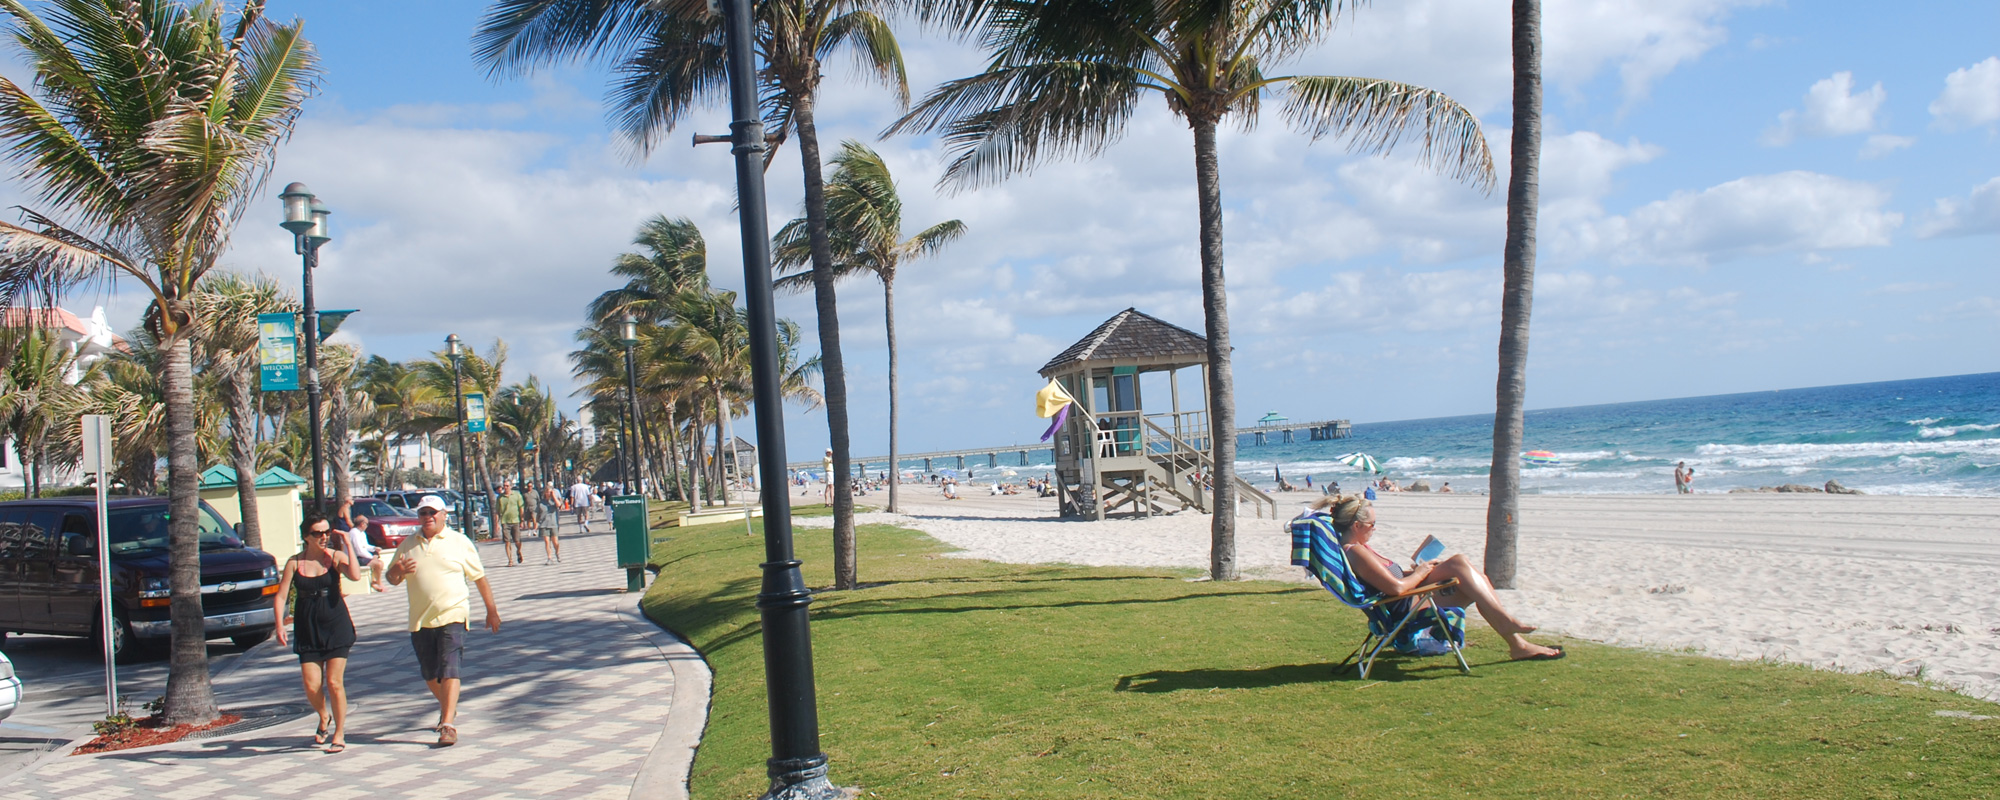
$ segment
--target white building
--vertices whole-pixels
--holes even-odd
[[[112,352],[126,349],[125,341],[113,333],[105,318],[103,306],[97,306],[89,319],[82,319],[60,307],[0,310],[0,327],[14,328],[33,327],[54,330],[69,348],[74,360],[64,380],[76,384],[90,365]],[[28,470],[12,439],[0,430],[0,490],[18,490],[27,487]],[[79,479],[64,465],[48,464],[41,484],[44,490],[75,484]]]

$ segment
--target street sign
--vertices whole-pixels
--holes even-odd
[[[83,415],[81,419],[82,463],[85,470],[94,474],[97,524],[96,551],[98,591],[100,604],[100,626],[105,664],[105,685],[108,716],[118,714],[116,681],[115,654],[113,645],[114,625],[108,530],[108,475],[114,465],[114,443],[110,417],[106,415]]]
[[[111,470],[115,465],[110,462],[114,448],[115,441],[112,437],[110,416],[106,415],[83,415],[81,419],[82,448],[81,469],[88,473]]]
[[[295,391],[300,389],[298,369],[296,319],[293,313],[258,314],[259,332],[259,355],[261,386],[262,391]]]
[[[487,429],[487,418],[486,399],[484,393],[474,392],[464,394],[464,400],[466,412],[467,430],[474,433],[484,433]]]

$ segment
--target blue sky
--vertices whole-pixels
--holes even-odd
[[[1783,4],[1718,0],[1548,0],[1541,249],[1529,385],[1534,408],[2000,370],[2000,44],[2000,6],[1989,2]],[[608,130],[601,105],[604,70],[585,65],[495,82],[470,63],[469,38],[482,2],[272,2],[274,16],[301,16],[324,61],[327,79],[279,159],[270,189],[304,180],[335,210],[336,234],[318,281],[322,307],[362,307],[347,329],[372,352],[405,359],[435,348],[448,331],[483,344],[504,337],[514,377],[530,371],[568,391],[566,354],[586,301],[613,284],[605,267],[648,215],[690,216],[707,233],[716,284],[741,286],[727,151],[686,146],[687,134],[725,130],[717,110],[699,113],[641,165]],[[1271,116],[1252,132],[1224,135],[1222,159],[1239,411],[1246,422],[1274,409],[1295,419],[1339,417],[1370,421],[1488,412],[1492,407],[1504,193],[1487,196],[1426,174],[1402,158],[1348,157],[1337,142],[1309,143]],[[1153,100],[1121,142],[1096,161],[1058,163],[992,188],[942,197],[931,191],[942,158],[928,138],[873,139],[897,112],[887,92],[860,82],[842,65],[831,70],[820,116],[825,147],[851,136],[873,142],[900,176],[909,228],[962,218],[973,233],[939,258],[906,267],[898,284],[907,451],[1031,441],[1043,426],[1030,410],[1041,362],[1127,305],[1200,330],[1190,134]],[[1509,121],[1506,3],[1495,0],[1376,2],[1287,71],[1404,79],[1450,92],[1484,120],[1496,161],[1505,166]],[[886,451],[886,364],[879,285],[855,281],[840,294],[858,456]],[[976,69],[983,59],[966,46],[901,25],[914,93]],[[297,279],[273,196],[268,221],[253,218],[238,231],[229,266]],[[769,175],[773,229],[798,213],[798,152],[788,146]],[[793,409],[787,433],[795,458],[825,443],[823,415]],[[781,298],[780,313],[812,326],[806,298]],[[112,297],[114,321],[136,320],[140,299]]]

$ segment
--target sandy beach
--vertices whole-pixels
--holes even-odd
[[[1552,633],[1621,645],[1689,651],[1731,659],[1765,659],[1854,672],[1878,671],[1931,681],[1992,702],[2000,697],[2000,498],[1730,494],[1664,495],[1524,496],[1519,589],[1505,593],[1518,615]],[[926,486],[902,491],[903,514],[865,513],[859,520],[916,528],[956,547],[964,557],[1010,562],[1207,568],[1210,518],[1197,513],[1095,522],[1057,520],[1052,499],[988,495],[969,488],[963,500],[946,501]],[[1378,501],[1378,549],[1392,557],[1409,553],[1427,533],[1476,561],[1481,560],[1486,498],[1478,495],[1388,494]],[[1281,521],[1244,516],[1238,528],[1239,562],[1245,577],[1305,582],[1303,571],[1289,565],[1289,540]],[[1280,507],[1294,513],[1315,494],[1280,494]],[[887,500],[877,491],[857,501],[878,506]],[[799,519],[800,526],[827,526],[830,519]]]

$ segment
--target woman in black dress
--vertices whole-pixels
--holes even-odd
[[[326,744],[329,754],[345,750],[347,701],[344,685],[344,670],[357,635],[342,594],[340,577],[363,580],[351,537],[341,536],[338,549],[330,549],[327,542],[332,534],[328,519],[309,515],[301,527],[303,550],[286,562],[274,605],[280,622],[275,631],[279,645],[287,643],[285,625],[293,624],[290,641],[300,660],[305,691],[320,720],[313,744]],[[294,587],[298,590],[294,608],[287,614],[288,596]]]

